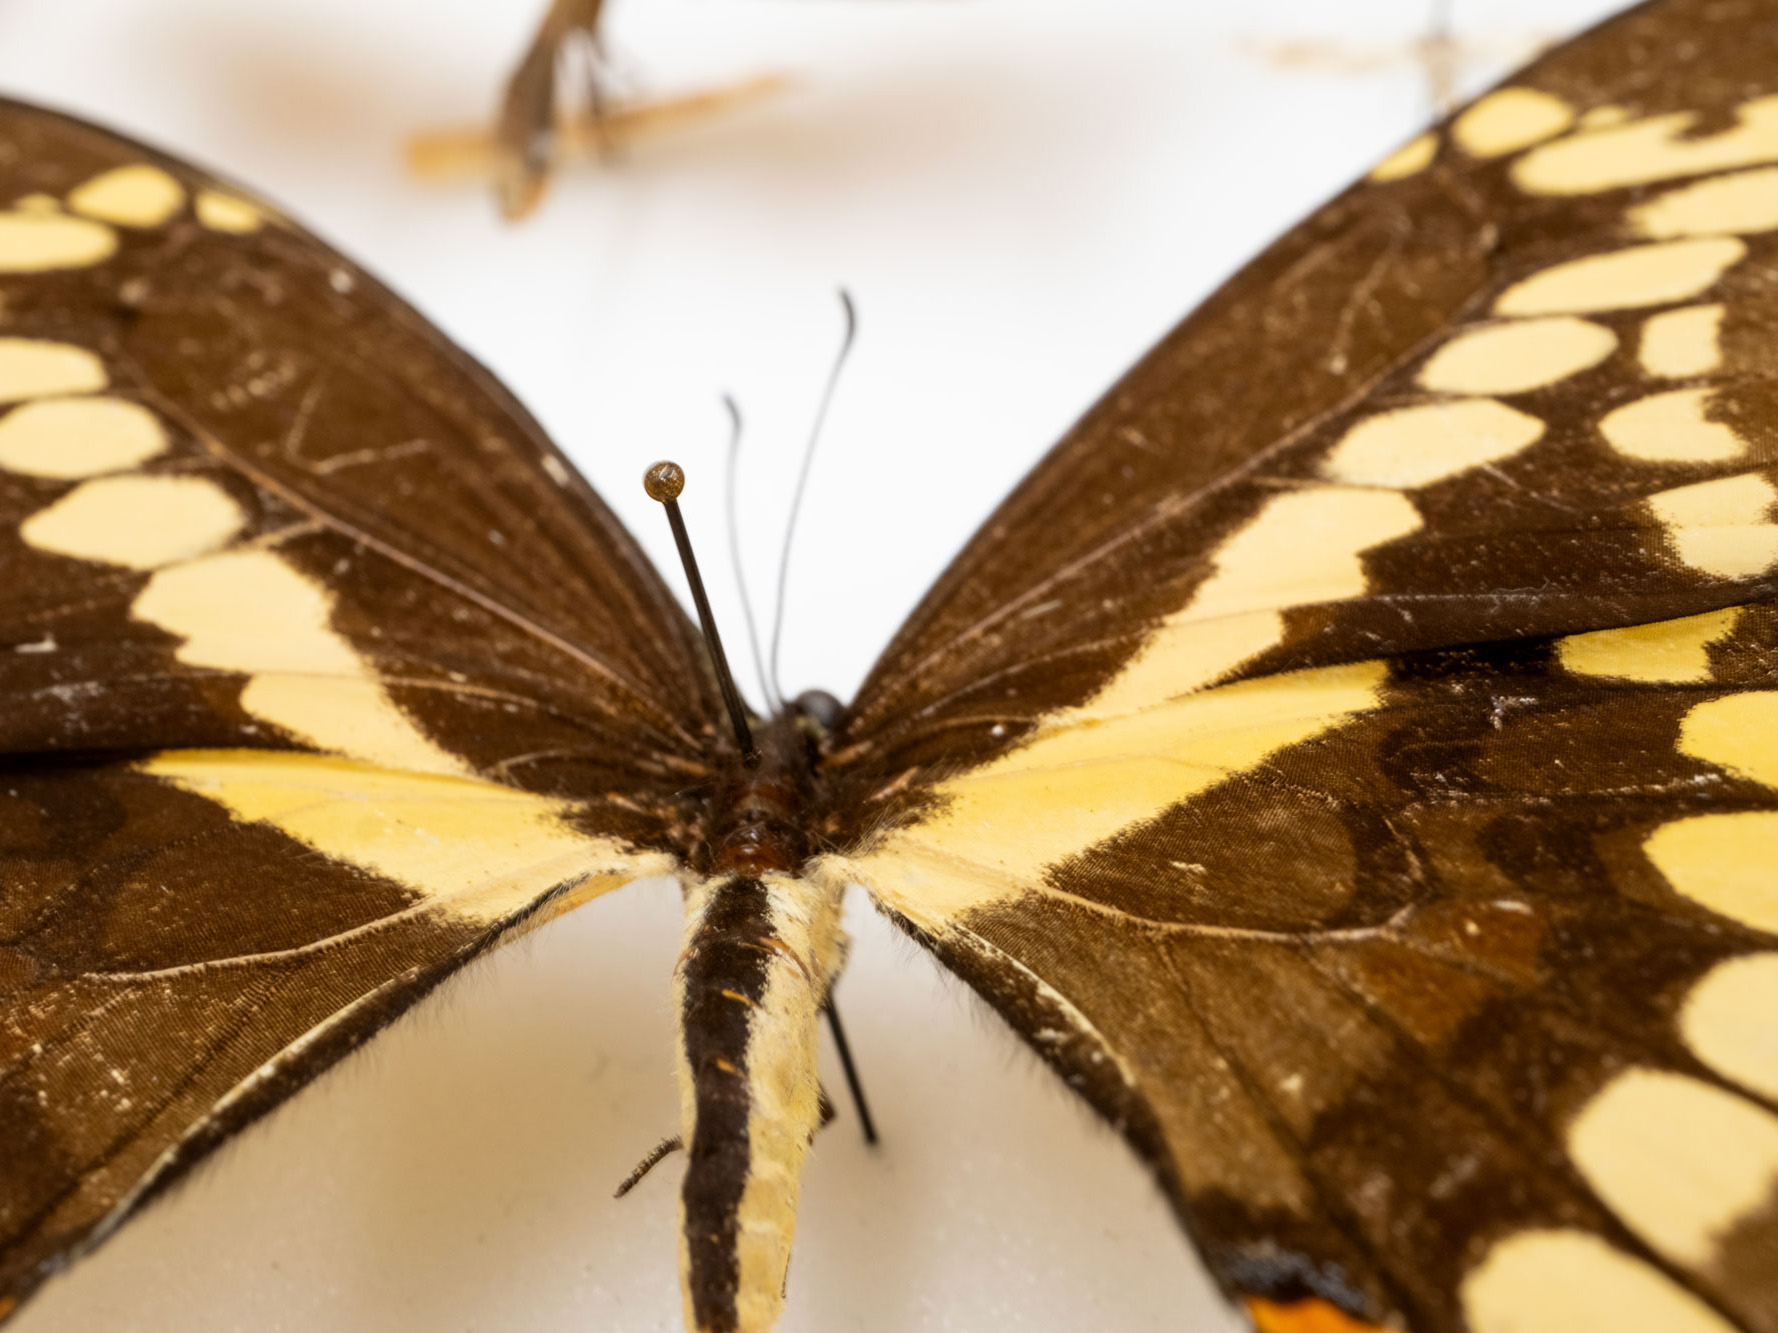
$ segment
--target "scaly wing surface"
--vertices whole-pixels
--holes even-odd
[[[0,1315],[224,1136],[286,1096],[477,953],[579,900],[673,865],[708,758],[715,694],[693,629],[609,512],[493,378],[389,292],[274,209],[184,164],[63,116],[10,102],[0,111],[0,883]]]
[[[830,754],[832,874],[854,877],[973,986],[1149,1160],[1220,1280],[1266,1331],[1405,1327],[1423,1333],[1778,1330],[1778,925],[1771,868],[1778,820],[1778,639],[1774,639],[1778,409],[1769,378],[1778,333],[1778,7],[1767,0],[1661,0],[1572,41],[1399,152],[1276,244],[1175,330],[1094,408],[976,535],[871,673]]]

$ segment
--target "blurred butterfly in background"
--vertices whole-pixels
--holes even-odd
[[[681,1261],[689,1328],[769,1329],[781,1304],[801,1167],[821,1115],[814,1028],[844,960],[839,897],[852,882],[987,1000],[1148,1162],[1217,1279],[1263,1333],[1403,1328],[1422,1333],[1768,1333],[1778,1327],[1778,404],[1763,375],[1778,349],[1778,3],[1659,0],[1572,42],[1402,149],[1263,254],[1141,361],[1004,503],[929,594],[843,710],[814,695],[731,722],[705,641],[615,520],[516,401],[387,290],[264,204],[148,148],[21,103],[0,108],[0,749],[0,980],[0,1287],[7,1312],[220,1142],[360,1043],[473,957],[635,878],[678,874],[688,918],[675,984],[685,1160]]]

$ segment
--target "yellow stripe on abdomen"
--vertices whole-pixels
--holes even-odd
[[[681,1271],[687,1327],[702,1333],[760,1333],[773,1327],[781,1310],[804,1161],[819,1122],[820,1088],[816,1064],[818,1015],[841,954],[838,888],[782,875],[697,882],[688,887],[686,944],[675,977],[683,1135],[689,1159],[681,1200]]]

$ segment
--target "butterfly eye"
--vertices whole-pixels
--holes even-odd
[[[831,733],[837,727],[845,707],[838,698],[827,691],[817,689],[805,691],[797,696],[792,705],[800,724],[814,733],[817,739]]]

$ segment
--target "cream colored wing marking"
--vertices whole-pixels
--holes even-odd
[[[0,641],[26,654],[0,654],[0,750],[121,750],[281,742],[403,771],[485,777],[540,791],[619,791],[607,827],[658,843],[677,815],[684,778],[705,768],[694,715],[710,682],[683,616],[591,494],[499,387],[367,277],[269,210],[168,161],[56,118],[12,107],[8,142],[73,141],[32,161],[34,190],[0,209],[0,275],[9,317],[0,350]]]
[[[1387,669],[1380,662],[1292,673],[1178,696],[1143,707],[1128,700],[1129,685],[1106,692],[1123,706],[1114,716],[1100,716],[1093,705],[1044,729],[1036,739],[995,762],[942,783],[931,793],[937,809],[929,818],[889,833],[851,866],[885,904],[922,929],[941,934],[959,914],[1047,891],[1044,872],[1265,761],[1279,750],[1313,741],[1378,704]]]
[[[842,725],[829,766],[862,809],[821,874],[858,881],[984,996],[1151,1161],[1216,1271],[1236,1293],[1394,1327],[1491,1333],[1586,1328],[1762,1333],[1778,1327],[1778,1071],[1767,1002],[1778,948],[1771,669],[1778,653],[1778,455],[1772,432],[1778,142],[1771,65],[1745,43],[1778,19],[1761,0],[1673,0],[1638,8],[1408,145],[1261,256],[1134,367],[991,518],[889,648]]]
[[[689,782],[705,773],[708,676],[694,632],[613,518],[494,380],[365,273],[269,209],[174,161],[63,117],[8,103],[0,114],[0,637],[0,1289],[0,1319],[192,1162],[336,1061],[480,952],[627,881],[673,870]]]
[[[168,751],[127,765],[10,766],[0,790],[1,870],[9,889],[0,903],[0,994],[7,1018],[0,1030],[0,1121],[24,1169],[0,1171],[0,1299],[19,1301],[69,1256],[98,1242],[158,1186],[364,1040],[474,955],[633,879],[671,872],[674,859],[579,829],[577,807],[466,777],[405,773],[351,760],[285,751]]]
[[[636,878],[670,873],[677,862],[667,854],[638,852],[615,839],[580,833],[572,827],[572,804],[521,792],[476,779],[392,770],[352,761],[298,753],[224,750],[165,752],[137,764],[137,770],[218,804],[236,820],[265,825],[333,860],[389,879],[417,893],[416,910],[491,925],[523,913],[562,884],[581,885],[571,893],[551,901],[551,916]]]
[[[1766,664],[1778,658],[1778,607],[1764,603],[1624,629],[1291,673],[1138,700],[1143,679],[1186,678],[1137,661],[1094,702],[1041,725],[1010,753],[930,787],[919,814],[819,873],[858,882],[977,989],[1147,1156],[1226,1282],[1260,1299],[1279,1295],[1278,1236],[1288,1236],[1313,1292],[1362,1313],[1381,1326],[1551,1330],[1601,1326],[1647,1333],[1763,1330],[1778,1313],[1778,1287],[1766,1262],[1778,1233],[1778,897],[1778,698]]]

